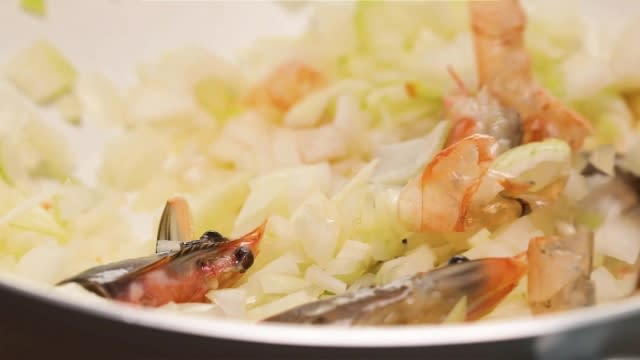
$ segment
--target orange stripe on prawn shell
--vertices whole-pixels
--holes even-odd
[[[487,172],[491,163],[495,158],[497,150],[497,142],[492,136],[476,134],[467,137],[444,149],[438,153],[426,167],[419,177],[410,181],[401,192],[398,202],[398,214],[401,220],[410,230],[417,231],[460,232],[465,231],[465,217],[473,201],[474,196]]]

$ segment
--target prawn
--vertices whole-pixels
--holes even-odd
[[[419,176],[409,181],[401,191],[398,199],[397,212],[399,218],[410,231],[463,232],[482,227],[495,228],[539,208],[546,206],[559,197],[566,183],[566,178],[561,178],[534,193],[529,192],[530,184],[519,183],[500,174],[490,171],[489,167],[496,156],[498,144],[494,138],[488,135],[476,134],[463,139],[444,149],[434,156]],[[493,187],[499,190],[486,190],[485,186],[489,189]]]
[[[594,286],[590,279],[593,253],[593,233],[583,228],[572,229],[572,233],[539,237],[530,240],[527,252],[529,262],[528,277],[528,299],[531,310],[535,314],[560,311],[593,305],[595,301],[595,293]]]
[[[467,304],[465,321],[477,320],[491,311],[518,283],[527,270],[527,259],[523,254],[510,258],[488,258],[470,261],[458,262],[427,272],[396,280],[383,286],[364,288],[327,299],[305,304],[263,320],[269,322],[302,323],[309,324],[364,325],[383,325],[441,323],[461,299],[466,297]]]
[[[279,66],[261,83],[252,90],[250,92],[246,100],[249,105],[263,110],[272,111],[283,113],[290,109],[293,105],[310,93],[319,88],[325,85],[327,80],[321,72],[307,64],[297,60],[293,60],[284,63]]]
[[[534,80],[530,58],[524,46],[524,31],[526,24],[526,15],[517,0],[499,0],[495,1],[473,1],[469,3],[476,60],[478,68],[478,80],[480,87],[484,87],[503,105],[517,111],[522,119],[523,135],[522,139],[524,143],[542,140],[551,137],[563,139],[575,150],[580,148],[585,137],[593,132],[591,124],[579,114],[563,104],[546,91]]]
[[[205,302],[208,290],[233,286],[245,271],[251,267],[258,252],[258,245],[262,237],[266,223],[255,230],[235,240],[228,239],[216,232],[208,231],[198,240],[181,242],[177,238],[163,239],[178,244],[174,249],[166,245],[157,245],[158,254],[147,257],[127,260],[95,267],[62,281],[58,285],[75,283],[100,296],[124,302],[148,306],[160,306],[170,302]],[[190,215],[184,201],[173,199],[168,202],[162,217],[158,232],[160,240],[166,234],[186,234],[191,221],[183,217]]]
[[[491,136],[476,134],[468,137],[440,151],[426,167],[420,176],[409,181],[400,194],[398,201],[398,215],[409,229],[419,231],[435,231],[446,232],[453,231],[460,232],[465,230],[465,218],[480,184],[496,154],[496,140]]]

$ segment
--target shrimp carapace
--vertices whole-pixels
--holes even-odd
[[[522,120],[523,138],[524,143],[543,140],[552,137],[563,139],[575,150],[580,149],[585,138],[593,132],[591,124],[579,114],[562,103],[550,94],[534,79],[530,56],[524,45],[524,32],[526,25],[526,15],[517,0],[499,0],[495,1],[473,1],[469,2],[479,84],[481,88],[486,87],[492,95],[505,106],[518,112]]]
[[[364,288],[328,299],[306,304],[266,319],[269,322],[303,323],[308,324],[330,324],[354,326],[359,325],[384,325],[441,323],[462,298],[466,298],[466,320],[470,321],[478,319],[491,311],[515,287],[526,272],[527,266],[526,258],[521,256],[510,258],[490,258],[461,262],[409,277],[396,280],[383,286]]]
[[[178,242],[177,249],[158,253],[152,256],[121,261],[92,268],[57,284],[76,283],[100,296],[125,302],[149,306],[159,306],[171,302],[206,302],[205,295],[209,290],[233,286],[238,280],[252,265],[265,229],[266,222],[253,231],[235,240],[229,240],[216,232],[208,231],[198,240]],[[161,221],[159,236],[164,233],[163,228],[170,234],[175,233],[169,229],[185,230],[184,225],[188,223],[182,217],[190,214],[186,203],[178,202],[179,211],[174,211],[176,202],[169,201]],[[176,220],[176,226],[171,225],[171,219]]]
[[[595,290],[590,278],[592,268],[593,246],[593,232],[580,227],[571,234],[546,236],[530,239],[527,255],[529,261],[528,282],[528,299],[531,310],[535,314],[560,311],[593,305],[595,301]]]

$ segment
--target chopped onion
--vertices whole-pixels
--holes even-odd
[[[46,12],[46,9],[45,0],[20,0],[20,5],[23,10],[32,14],[40,16],[44,16]]]
[[[301,290],[296,292],[295,292],[269,303],[254,308],[248,311],[247,315],[249,319],[260,320],[277,314],[306,303],[314,301],[317,299],[317,295],[309,292],[308,290]]]
[[[241,318],[245,316],[246,312],[246,304],[245,300],[246,296],[246,291],[241,288],[236,288],[234,289],[224,289],[214,290],[207,293],[206,297],[220,307],[227,316]]]
[[[316,265],[311,265],[307,270],[305,274],[305,280],[309,283],[317,286],[322,289],[330,292],[337,295],[344,293],[346,289],[347,285],[342,281],[332,276],[326,272]]]
[[[605,221],[595,232],[594,245],[595,251],[631,264],[635,263],[640,252],[640,211],[636,210],[621,216],[610,216]]]
[[[65,263],[69,256],[68,252],[62,247],[56,244],[46,244],[32,249],[23,256],[18,262],[16,268],[19,274],[34,279],[47,283],[53,283],[60,280]]]
[[[397,279],[407,276],[413,275],[417,273],[429,271],[434,267],[435,257],[431,249],[426,245],[421,245],[404,256],[391,260],[384,263],[376,275],[376,284],[385,284]]]
[[[301,255],[293,252],[288,252],[264,266],[253,274],[251,278],[257,278],[264,274],[268,274],[273,273],[287,275],[294,275],[292,276],[300,275],[300,270],[298,264],[302,262],[304,259]]]
[[[348,240],[345,243],[334,259],[328,264],[327,269],[328,273],[332,275],[346,275],[353,274],[360,275],[359,273],[365,270],[371,258],[371,246],[360,241]]]
[[[76,78],[76,72],[67,59],[52,45],[45,41],[38,41],[16,55],[6,66],[6,75],[22,92],[35,101],[40,102],[46,102],[51,100],[57,96],[70,90]]]
[[[358,93],[362,92],[368,88],[369,84],[363,81],[347,79],[336,83],[335,85],[313,92],[297,103],[285,114],[283,121],[286,126],[296,128],[314,127],[322,120],[322,116],[332,100],[339,95],[346,94]]]
[[[295,236],[301,240],[304,251],[308,257],[321,266],[327,266],[329,262],[334,256],[340,231],[340,224],[336,216],[336,212],[326,197],[322,194],[316,193],[309,198],[296,212],[292,217],[292,224],[295,232]]]
[[[164,162],[167,157],[168,149],[162,138],[155,134],[148,132],[132,132],[110,141],[106,146],[105,154],[99,172],[99,178],[103,183],[125,191],[137,189],[147,184],[151,179],[155,175],[162,172]]]
[[[258,281],[259,281],[263,294],[288,294],[303,289],[309,285],[308,280],[296,276],[274,273],[265,273],[260,276]]]
[[[622,298],[628,296],[635,288],[635,276],[627,276],[622,279],[617,279],[604,267],[600,266],[591,272],[591,280],[594,282],[596,299],[599,302],[609,301]]]
[[[271,173],[255,179],[250,182],[250,192],[235,222],[233,236],[239,236],[252,230],[263,222],[271,214],[289,215],[299,207],[302,202],[312,194],[317,192],[328,193],[330,188],[331,170],[326,162],[314,165],[302,166]]]
[[[390,184],[404,184],[412,177],[418,174],[420,170],[424,167],[443,146],[450,127],[448,122],[444,121],[438,124],[429,134],[423,137],[380,147],[376,154],[380,161],[376,169],[372,179],[374,182]]]
[[[73,125],[79,125],[81,121],[82,117],[83,109],[81,104],[77,96],[73,93],[69,93],[61,96],[56,102],[56,106],[62,117],[68,122]]]
[[[535,227],[531,220],[531,216],[523,216],[509,224],[494,232],[493,241],[503,244],[512,249],[513,254],[519,253],[527,250],[529,241],[530,239],[545,235],[542,231]]]
[[[539,189],[550,183],[554,180],[568,172],[571,164],[571,150],[566,142],[556,139],[549,139],[541,142],[533,142],[513,148],[503,153],[495,160],[491,166],[491,170],[523,181],[531,181],[535,183],[534,189]]]
[[[611,145],[604,145],[592,151],[589,159],[590,163],[603,172],[608,175],[612,176],[614,175],[615,155],[616,149]]]
[[[631,172],[636,176],[640,176],[640,137],[628,150],[620,160],[618,163],[622,168]]]
[[[83,121],[104,126],[122,126],[125,122],[125,99],[113,83],[107,78],[101,75],[95,74],[89,75],[81,74],[74,89],[74,95],[82,113]],[[132,113],[136,118],[139,114]]]
[[[569,176],[565,187],[563,191],[563,194],[572,200],[576,201],[580,200],[590,193],[589,187],[585,177],[581,175],[578,171],[572,170]]]

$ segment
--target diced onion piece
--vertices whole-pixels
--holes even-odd
[[[626,152],[622,158],[618,163],[622,168],[631,172],[636,176],[640,176],[640,141],[636,141]]]
[[[315,265],[311,265],[307,270],[305,274],[305,279],[306,281],[334,294],[341,294],[345,292],[347,285],[342,281],[330,275],[319,267]]]
[[[418,173],[435,155],[443,146],[449,131],[449,122],[442,121],[431,130],[428,135],[423,137],[380,147],[376,153],[376,157],[380,160],[372,179],[375,182],[391,184],[403,184]]]
[[[41,121],[28,121],[23,128],[25,138],[29,143],[34,151],[39,155],[39,161],[37,166],[32,172],[33,175],[45,176],[61,180],[65,180],[70,176],[73,169],[73,158],[68,143],[61,133],[52,127]]]
[[[332,100],[338,95],[348,93],[359,93],[367,89],[370,86],[365,82],[357,80],[343,80],[330,87],[318,90],[310,94],[294,105],[285,115],[283,121],[286,126],[290,127],[299,128],[312,127],[317,125],[322,119],[323,114]]]
[[[576,222],[589,228],[594,230],[598,229],[605,219],[604,215],[598,212],[590,210],[580,210],[576,216]]]
[[[298,134],[298,142],[297,146],[302,158],[305,163],[314,163],[329,160],[334,160],[347,155],[348,150],[344,135],[334,126],[329,124],[314,128],[301,130]]]
[[[197,103],[211,116],[218,121],[222,121],[232,112],[235,105],[236,95],[234,91],[226,82],[214,77],[206,77],[196,82],[193,90]]]
[[[221,289],[208,292],[206,296],[213,302],[220,307],[227,316],[240,318],[245,316],[246,312],[246,290],[241,288],[231,288],[227,289]]]
[[[266,265],[252,275],[252,278],[256,278],[262,276],[262,274],[268,274],[273,273],[296,276],[300,274],[300,270],[298,264],[303,261],[303,257],[299,254],[292,252],[288,252],[276,259]]]
[[[413,275],[417,273],[429,271],[433,268],[435,260],[435,256],[430,248],[426,245],[421,245],[404,256],[391,260],[384,263],[376,275],[376,284],[385,284],[397,279],[407,276]]]
[[[564,195],[571,199],[571,200],[578,201],[585,197],[589,192],[589,187],[585,177],[581,175],[578,171],[571,171],[565,187],[563,191]]]
[[[20,52],[7,64],[6,71],[7,76],[23,93],[36,102],[46,102],[51,100],[58,95],[68,91],[72,86],[76,78],[76,72],[67,59],[54,47],[49,43],[45,41],[39,41]]]
[[[13,207],[9,207],[9,211],[0,216],[0,226],[5,225],[10,225],[28,231],[41,233],[61,239],[66,235],[65,229],[57,222],[52,213],[44,209],[40,206],[44,201],[49,201],[53,194],[49,193],[44,193],[15,203]],[[2,193],[5,202],[11,202],[9,193]],[[14,191],[12,188],[7,191]]]
[[[640,252],[640,211],[636,210],[628,214],[621,216],[611,216],[595,231],[594,246],[595,251],[625,262],[629,264],[635,263]]]
[[[188,45],[170,50],[155,61],[141,65],[138,69],[138,74],[143,84],[176,89],[178,92],[191,94],[195,84],[203,79],[215,78],[227,84],[235,92],[244,86],[242,77],[235,65],[201,47],[194,45]]]
[[[513,251],[513,254],[527,250],[529,241],[530,239],[545,235],[542,231],[536,228],[532,222],[530,216],[523,216],[495,232],[492,241],[495,241],[505,245]]]
[[[56,106],[62,117],[68,122],[73,125],[78,125],[81,121],[83,109],[81,104],[77,96],[73,93],[69,93],[61,96],[56,102]]]
[[[19,274],[33,279],[52,284],[59,280],[69,255],[65,248],[55,244],[46,244],[33,248],[28,252],[19,260],[16,268]]]
[[[498,156],[491,166],[491,170],[522,181],[531,181],[535,183],[534,189],[539,189],[550,183],[554,180],[568,173],[571,163],[571,149],[566,142],[556,139],[549,139],[541,142],[534,142],[519,146],[511,149]]]
[[[615,148],[611,145],[604,145],[592,151],[589,159],[590,163],[600,170],[608,175],[612,176],[614,175],[615,155]]]
[[[202,192],[195,194],[189,201],[194,211],[194,229],[197,234],[201,234],[213,227],[219,232],[225,234],[231,233],[234,222],[249,193],[249,188],[248,183],[251,177],[249,173],[239,171],[228,180],[219,186],[214,186]]]
[[[609,301],[622,298],[628,296],[635,288],[635,280],[633,276],[628,276],[622,279],[616,279],[606,268],[601,266],[595,269],[591,274],[591,280],[593,281],[595,288],[595,294],[597,302]]]
[[[148,183],[154,175],[162,172],[164,163],[167,156],[168,151],[167,147],[162,138],[154,134],[146,132],[133,132],[114,139],[107,144],[105,154],[98,174],[99,178],[102,182],[120,190],[129,191],[139,189]]]
[[[95,74],[81,74],[74,89],[74,95],[77,99],[83,120],[87,123],[94,123],[103,126],[119,126],[125,124],[125,99],[114,84],[107,78],[101,75]]]
[[[32,14],[40,16],[44,16],[46,12],[46,9],[45,0],[20,0],[20,5],[23,10]]]
[[[308,286],[308,282],[306,280],[296,276],[276,273],[265,273],[260,276],[258,281],[264,294],[288,294],[303,289]]]
[[[239,236],[252,230],[263,222],[270,214],[290,215],[307,198],[314,192],[328,193],[330,188],[331,171],[327,162],[313,165],[303,166],[283,170],[259,177],[250,182],[250,192],[236,220],[232,236]]]
[[[640,73],[636,65],[640,62],[640,47],[635,40],[639,31],[640,33],[640,23],[637,11],[634,19],[626,22],[626,26],[621,32],[613,46],[610,59],[608,64],[616,76],[619,81],[628,87],[637,87],[640,83]]]
[[[345,243],[334,259],[329,264],[327,268],[328,273],[332,275],[344,275],[363,272],[371,259],[371,246],[360,241],[348,240]]]
[[[292,218],[293,227],[295,232],[295,236],[300,239],[306,255],[315,262],[323,267],[326,266],[333,257],[335,252],[340,232],[340,224],[336,218],[336,210],[324,195],[317,193],[309,197],[305,203],[301,205]]]
[[[248,311],[247,315],[249,319],[260,320],[277,314],[288,310],[294,307],[313,301],[317,300],[317,296],[314,296],[306,290],[300,290],[264,305],[262,305]]]

